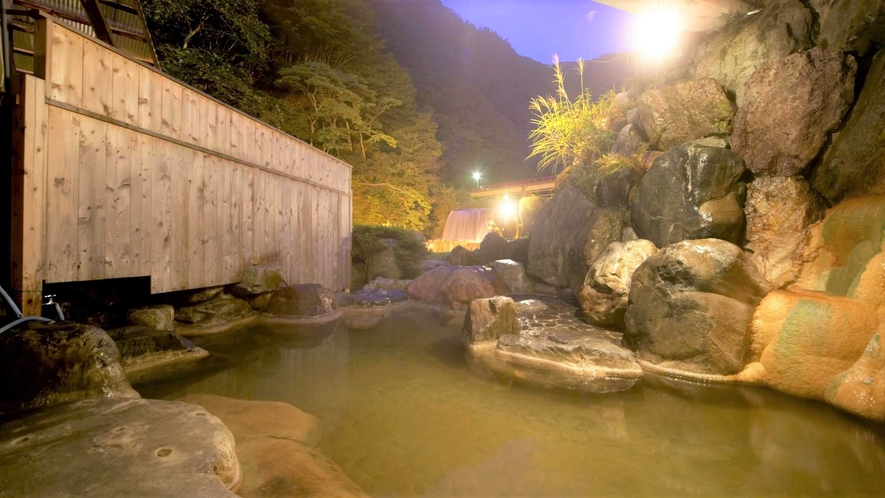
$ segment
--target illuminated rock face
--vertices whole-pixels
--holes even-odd
[[[757,68],[769,60],[777,60],[799,51],[810,49],[812,45],[813,15],[800,0],[777,0],[761,12],[729,25],[720,30],[700,44],[695,57],[697,78],[713,78],[735,94],[738,107],[745,102],[744,85]]]
[[[582,252],[589,228],[589,218],[595,207],[576,187],[568,186],[557,192],[547,206],[535,216],[529,244],[527,270],[528,274],[549,285],[560,287],[573,287],[573,283],[582,279],[588,268]]]
[[[491,341],[496,341],[503,335],[519,333],[520,328],[513,300],[509,297],[497,296],[492,298],[475,300],[470,303],[462,331],[462,338],[465,345],[472,346]]]
[[[824,47],[837,49],[864,54],[873,43],[885,43],[885,1],[881,0],[810,0],[809,4],[817,13],[819,18],[820,32],[817,38],[820,45]]]
[[[660,248],[686,239],[718,238],[736,243],[740,242],[744,222],[743,203],[745,195],[745,184],[740,181],[745,169],[742,159],[730,150],[689,143],[675,148],[657,157],[649,170],[643,177],[634,193],[631,214],[633,225],[639,237],[650,240]]]
[[[617,242],[610,244],[602,254],[591,264],[580,293],[579,298],[585,319],[594,325],[623,328],[632,276],[636,269],[649,257],[657,253],[659,249],[649,240],[635,240],[623,243]]]
[[[748,169],[758,176],[780,176],[801,175],[820,152],[830,133],[838,128],[854,100],[854,86],[857,64],[852,57],[841,52],[816,47],[810,51],[794,54],[780,60],[769,62],[758,69],[747,81],[743,92],[744,100],[735,117],[731,146],[746,162]]]
[[[694,80],[686,80],[670,86],[653,89],[645,92],[639,99],[638,108],[643,126],[652,144],[656,144],[665,149],[673,147],[689,141],[710,136],[727,136],[731,131],[732,119],[735,113],[735,106],[729,99],[723,87],[712,78]]]
[[[825,208],[822,198],[814,192],[801,177],[761,177],[748,184],[745,210],[746,216],[746,248],[752,252],[754,260],[773,288],[779,288],[784,286],[795,278],[801,268],[796,256],[804,246],[808,233],[809,226],[821,220],[825,212]]]
[[[490,269],[483,267],[473,267],[445,266],[428,271],[409,283],[406,289],[410,297],[417,301],[458,309],[476,299],[489,298],[499,294],[507,294],[508,290]]]
[[[767,284],[748,255],[735,245],[719,239],[702,239],[682,242],[668,246],[646,260],[633,274],[625,319],[626,325],[625,342],[641,359],[665,368],[709,375],[727,375],[739,373],[746,363],[750,346],[749,323],[754,307],[768,291]]]

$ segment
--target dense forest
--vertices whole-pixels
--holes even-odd
[[[529,153],[530,99],[553,91],[551,67],[518,55],[507,42],[492,31],[467,24],[438,0],[143,0],[143,7],[164,72],[352,164],[353,168],[354,224],[383,224],[438,233],[449,211],[464,201],[465,194],[457,188],[469,187],[469,173],[480,168],[486,181],[502,181],[533,175],[538,163],[525,160]],[[607,75],[596,83],[608,89]]]

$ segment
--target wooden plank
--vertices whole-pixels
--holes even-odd
[[[112,58],[113,64],[112,82],[113,90],[112,117],[129,124],[137,125],[139,121],[139,82],[138,65],[127,58],[114,54]]]
[[[225,283],[235,281],[234,260],[234,253],[238,252],[234,238],[234,232],[237,223],[232,216],[236,208],[236,203],[232,196],[233,180],[236,168],[235,164],[224,160],[219,160],[220,178],[220,189],[218,193],[219,205],[219,219],[218,228],[220,232],[218,250],[220,262],[218,280]]]
[[[52,99],[79,106],[82,104],[83,64],[83,48],[84,40],[82,36],[56,24],[52,30],[52,39],[51,50],[54,56],[49,74],[49,95]]]
[[[157,293],[168,292],[172,290],[172,178],[172,146],[169,142],[151,138],[152,156],[151,197],[151,218],[152,222],[151,247],[151,293]],[[183,214],[178,212],[179,218]]]
[[[159,132],[167,136],[180,139],[182,106],[182,87],[173,81],[164,78],[161,79],[162,89],[161,119]]]
[[[252,168],[242,168],[243,172],[243,180],[245,188],[241,188],[242,198],[241,200],[242,204],[241,211],[242,213],[240,237],[241,242],[243,267],[241,271],[245,271],[245,267],[256,263],[254,240],[254,218],[255,178],[257,171]]]
[[[265,226],[267,221],[266,206],[267,195],[266,188],[266,173],[259,170],[253,170],[254,191],[253,204],[254,208],[253,229],[253,248],[254,252],[253,259],[259,264],[266,264]]]
[[[292,232],[292,199],[293,187],[295,182],[289,180],[282,182],[281,211],[282,226],[279,232],[277,245],[280,251],[280,265],[284,270],[285,280],[288,282],[293,281],[292,268],[293,270],[292,251],[293,247]]]
[[[158,132],[160,131],[160,116],[162,105],[162,77],[156,73],[145,67],[139,65],[138,72],[138,126],[147,130]]]
[[[206,285],[215,285],[221,282],[218,269],[219,249],[218,238],[218,183],[219,179],[218,172],[218,159],[212,156],[205,156],[203,183],[202,239],[204,252],[203,259],[203,272]]]
[[[84,109],[102,115],[112,117],[113,92],[112,77],[113,65],[112,52],[94,43],[84,43],[83,55],[83,100],[82,105]]]
[[[196,288],[204,286],[203,262],[204,256],[203,210],[206,204],[204,197],[206,196],[205,183],[206,168],[203,154],[178,148],[180,154],[186,154],[192,159],[186,163],[187,173],[187,189],[186,210],[182,212],[182,218],[186,218],[188,224],[182,233],[187,239],[187,287]]]
[[[131,159],[130,137],[131,131],[112,125],[107,127],[107,157],[106,180],[104,193],[106,202],[106,219],[104,241],[105,278],[118,278],[131,276],[129,245],[130,227],[129,229],[130,215]]]
[[[188,247],[190,224],[199,220],[190,220],[188,197],[189,193],[188,182],[190,171],[190,166],[194,163],[198,152],[172,144],[172,206],[171,241],[172,255],[171,290],[182,290],[187,289],[189,256]]]
[[[147,276],[151,275],[151,244],[150,237],[152,225],[151,218],[152,155],[152,138],[145,134],[130,133],[131,159],[130,217],[129,229],[130,251],[130,258],[132,262],[132,275]]]
[[[243,160],[241,148],[240,146],[243,139],[243,130],[242,117],[239,113],[231,112],[228,131],[229,143],[228,154],[232,157],[241,160]]]
[[[217,123],[218,117],[217,111],[219,106],[208,99],[198,96],[200,100],[200,122],[202,135],[201,140],[202,146],[210,150],[220,152],[220,148],[217,142],[218,131],[218,127]]]
[[[217,151],[223,154],[230,155],[231,145],[230,129],[231,121],[231,111],[223,106],[215,105],[216,111],[216,132],[215,146]]]
[[[196,93],[187,88],[183,88],[181,102],[182,107],[180,139],[188,143],[198,145],[202,145],[200,114],[200,102]]]
[[[77,254],[77,192],[79,133],[79,121],[70,119],[74,115],[58,108],[48,107],[49,136],[56,138],[56,143],[47,150],[47,212],[52,214],[46,221],[46,268],[44,277],[47,282],[63,282],[76,280]]]
[[[78,243],[79,263],[78,280],[93,280],[105,278],[104,253],[106,215],[106,200],[105,195],[107,160],[107,124],[101,121],[85,117],[80,119],[79,184],[79,194],[78,213],[79,220]]]
[[[21,100],[15,118],[14,155],[12,185],[13,194],[11,228],[13,234],[11,276],[14,296],[25,314],[41,314],[42,286],[44,276],[45,237],[46,167],[47,158],[46,143],[48,119],[45,103],[46,87],[44,80],[25,74],[17,83]]]

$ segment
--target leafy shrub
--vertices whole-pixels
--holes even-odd
[[[402,271],[404,278],[415,278],[420,272],[420,267],[428,252],[425,246],[417,237],[415,233],[401,228],[384,226],[355,225],[353,229],[352,259],[354,263],[366,265],[369,257],[387,248],[382,240],[387,239],[396,241],[394,252],[398,265]]]

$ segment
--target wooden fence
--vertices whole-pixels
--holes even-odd
[[[226,105],[46,16],[35,22],[35,74],[17,77],[18,104],[14,130],[12,273],[14,286],[28,312],[38,312],[43,281],[47,283],[150,276],[152,294],[238,282],[245,268],[253,264],[277,264],[288,283],[320,283],[335,290],[350,287],[351,166]]]

